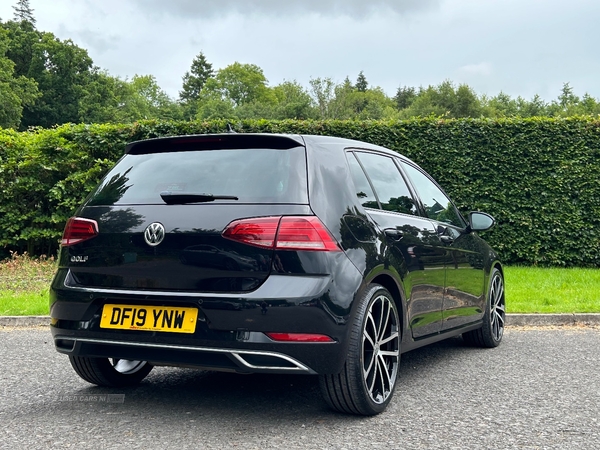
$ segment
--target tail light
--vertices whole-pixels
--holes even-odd
[[[61,243],[62,246],[71,246],[92,238],[98,235],[98,223],[94,220],[76,217],[72,217],[67,222],[64,231]]]
[[[279,250],[330,251],[340,251],[339,246],[319,219],[314,216],[287,216],[281,217],[268,217],[237,220],[230,223],[223,232],[222,236],[228,239],[263,248],[271,248]]]
[[[275,341],[282,342],[335,342],[332,338],[326,335],[319,334],[299,333],[265,333],[268,337]]]

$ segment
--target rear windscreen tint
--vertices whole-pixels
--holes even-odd
[[[305,151],[304,146],[290,149],[245,149],[207,150],[129,155],[124,156],[106,176],[98,187],[91,195],[87,205],[164,204],[160,196],[161,191],[169,191],[174,194],[190,193],[235,196],[239,198],[235,203],[247,202],[258,203],[308,203]],[[219,202],[232,202],[225,200],[215,200]]]

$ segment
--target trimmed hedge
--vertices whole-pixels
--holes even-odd
[[[495,216],[499,225],[485,236],[507,263],[600,267],[600,120],[589,118],[533,118],[529,119],[419,119],[404,121],[243,121],[233,125],[238,132],[324,134],[366,141],[393,149],[413,159],[441,183],[462,211],[483,210]],[[0,129],[0,252],[27,251],[31,254],[51,254],[56,251],[64,223],[102,176],[121,155],[127,142],[159,136],[225,132],[227,121],[195,122],[168,122],[146,121],[128,125],[66,125],[53,129],[37,129],[21,133]]]

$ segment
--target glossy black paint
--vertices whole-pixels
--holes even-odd
[[[302,145],[306,148],[308,204],[234,204],[226,201],[181,205],[97,205],[92,195],[75,215],[99,221],[99,236],[60,251],[58,270],[51,287],[50,313],[57,350],[68,354],[136,359],[143,358],[157,364],[193,366],[225,370],[248,371],[212,354],[184,350],[189,347],[269,352],[286,355],[306,365],[312,373],[338,373],[345,361],[349,329],[355,318],[356,299],[370,282],[381,284],[393,294],[402,320],[402,352],[480,327],[491,267],[501,267],[494,251],[474,232],[428,219],[425,215],[410,215],[363,207],[354,190],[346,153],[358,149],[408,161],[394,152],[362,142],[317,136],[222,135],[167,138],[131,144],[127,149],[132,155],[179,149],[253,147],[285,149]],[[316,214],[340,246],[341,252],[272,251],[223,239],[221,233],[230,222],[239,218]],[[160,332],[107,330],[99,327],[101,308],[105,303],[198,307],[199,311],[196,333],[189,335]],[[329,335],[335,343],[280,343],[265,338],[264,332],[313,333]],[[153,222],[163,223],[166,233],[164,243],[150,248],[143,240],[144,229]],[[104,342],[100,344],[85,343],[85,339]],[[164,350],[169,346],[179,346],[185,349]]]

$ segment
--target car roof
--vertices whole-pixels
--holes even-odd
[[[221,149],[228,148],[232,149],[245,148],[263,148],[286,149],[301,146],[338,145],[344,148],[363,149],[381,152],[389,155],[408,159],[400,154],[384,147],[356,140],[331,136],[311,135],[285,134],[255,133],[223,133],[215,134],[181,135],[155,138],[131,142],[127,144],[125,153],[130,154],[162,153],[171,151],[192,150],[197,149],[200,143],[203,149]]]

